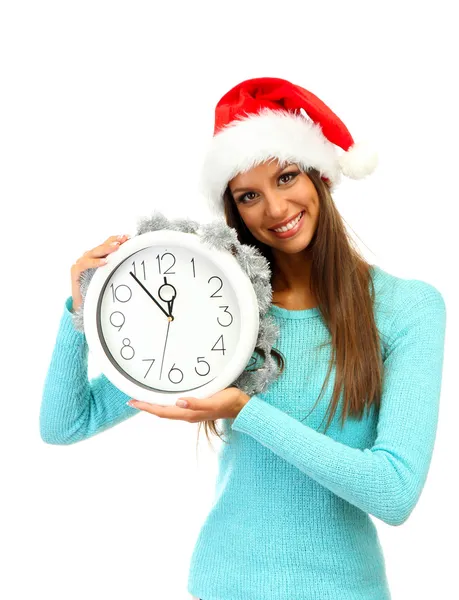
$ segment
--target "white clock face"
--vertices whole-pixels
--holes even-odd
[[[107,279],[99,298],[96,321],[100,341],[109,360],[123,375],[143,388],[157,392],[171,392],[182,393],[202,387],[217,377],[237,351],[241,330],[241,317],[235,292],[221,269],[207,254],[181,246],[159,244],[146,247],[130,255],[119,264]]]

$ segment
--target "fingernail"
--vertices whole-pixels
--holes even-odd
[[[183,400],[178,400],[176,403],[176,405],[184,408],[188,407],[188,402],[187,402]]]

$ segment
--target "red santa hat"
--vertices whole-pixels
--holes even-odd
[[[355,144],[350,132],[336,114],[315,95],[303,88],[279,78],[257,78],[244,81],[234,87],[221,98],[216,106],[214,135],[204,160],[201,178],[201,189],[211,205],[219,210],[223,211],[223,194],[230,180],[238,174],[246,171],[270,159],[278,159],[282,162],[294,162],[304,169],[313,168],[317,169],[330,188],[334,189],[341,179],[341,173],[353,179],[363,178],[373,172],[378,162],[377,154],[365,143]],[[336,147],[340,147],[345,152],[339,155]]]

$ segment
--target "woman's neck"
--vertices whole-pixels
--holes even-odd
[[[273,299],[271,303],[294,310],[300,310],[306,308],[311,308],[317,306],[317,301],[310,288],[310,269],[311,265],[310,261],[304,259],[304,255],[287,255],[282,252],[282,257],[274,264],[272,282]]]
[[[293,254],[288,254],[281,252],[275,252],[273,249],[273,265],[272,288],[278,292],[293,293],[298,293],[302,294],[307,293],[310,288],[309,284],[311,267],[311,261],[304,252]]]

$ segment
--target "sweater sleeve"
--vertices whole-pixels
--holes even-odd
[[[86,439],[111,427],[140,412],[126,405],[130,397],[121,391],[102,374],[88,381],[88,347],[85,334],[74,327],[71,310],[72,304],[72,296],[66,300],[58,331],[55,345],[46,377],[44,382],[39,421],[41,439],[48,444],[67,445]]]
[[[442,295],[433,285],[426,283],[420,293],[397,312],[391,326],[388,351],[384,361],[383,389],[378,418],[376,439],[373,446],[362,450],[345,445],[315,430],[254,395],[241,410],[232,424],[232,429],[245,433],[351,504],[391,525],[399,525],[405,522],[417,503],[426,480],[432,456],[437,426],[442,375],[446,318],[446,308]]]

